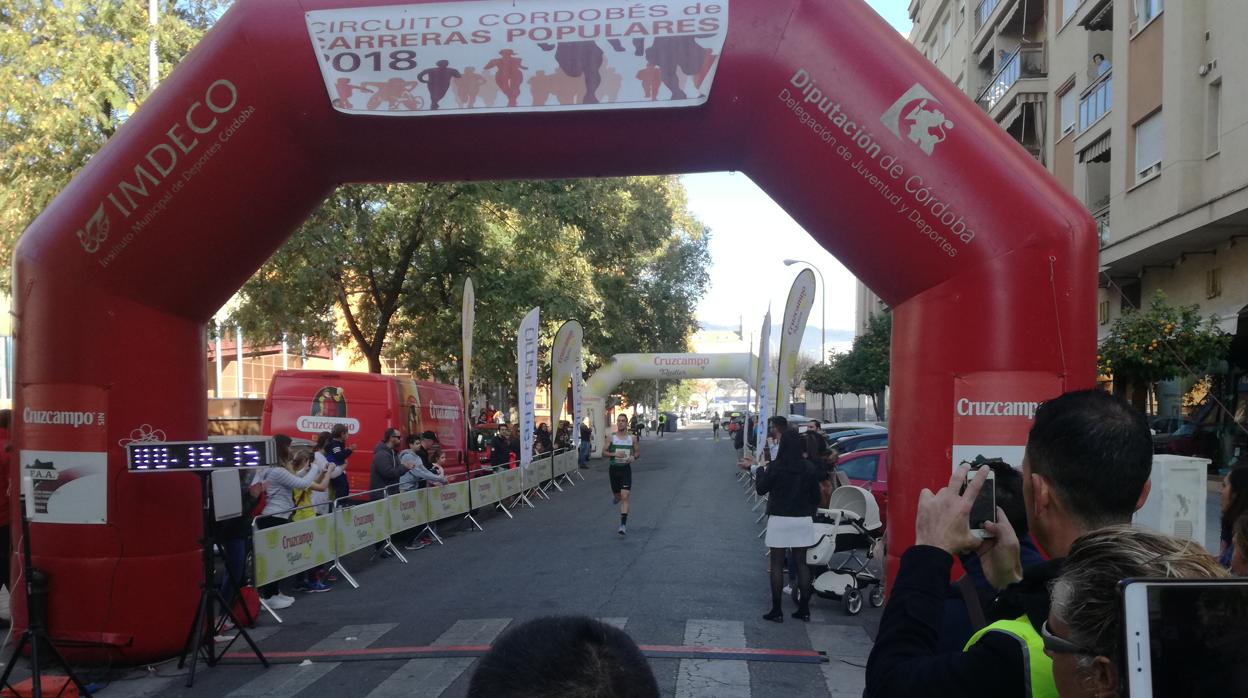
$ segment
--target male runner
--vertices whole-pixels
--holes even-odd
[[[719,440],[719,435],[721,423],[720,422],[720,418],[717,412],[713,414],[712,421],[713,435],[715,441]]]
[[[610,457],[608,473],[614,501],[620,505],[620,525],[618,531],[619,536],[626,536],[626,525],[628,516],[631,487],[631,462],[640,456],[637,442],[629,432],[629,418],[621,413],[617,418],[617,430],[608,437],[603,451]]]

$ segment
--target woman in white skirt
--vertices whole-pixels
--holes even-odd
[[[774,460],[767,466],[754,465],[757,493],[768,496],[767,511],[769,515],[765,541],[770,550],[770,581],[772,604],[771,610],[763,616],[766,621],[783,622],[781,603],[786,550],[792,550],[798,569],[799,594],[798,609],[792,614],[793,618],[810,621],[809,604],[812,592],[810,571],[806,563],[806,549],[817,542],[813,518],[820,499],[820,491],[816,467],[805,459],[801,437],[795,429],[787,428],[780,436],[779,449]]]

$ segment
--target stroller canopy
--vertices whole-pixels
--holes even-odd
[[[869,530],[874,530],[882,527],[878,505],[873,495],[865,489],[855,486],[843,486],[838,488],[832,493],[827,509],[834,510],[839,509],[853,514],[860,519],[863,527]]]

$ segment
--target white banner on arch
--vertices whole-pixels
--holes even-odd
[[[474,113],[510,113],[699,106],[707,101],[727,36],[729,0],[710,2],[683,0],[645,0],[628,3],[605,0],[484,0],[307,11],[307,29],[334,109],[344,113],[405,116]]]

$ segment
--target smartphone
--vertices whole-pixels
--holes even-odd
[[[798,433],[801,434],[805,434],[808,430],[808,426],[799,426],[798,429]]]
[[[1132,698],[1177,698],[1216,696],[1231,698],[1248,696],[1248,579],[1201,579],[1125,580],[1121,583],[1125,660],[1121,665]]]
[[[969,523],[972,535],[981,539],[994,537],[982,526],[985,521],[996,523],[995,480],[995,473],[989,468],[987,478],[973,503],[970,514]],[[977,468],[968,472],[966,487],[977,474]]]

